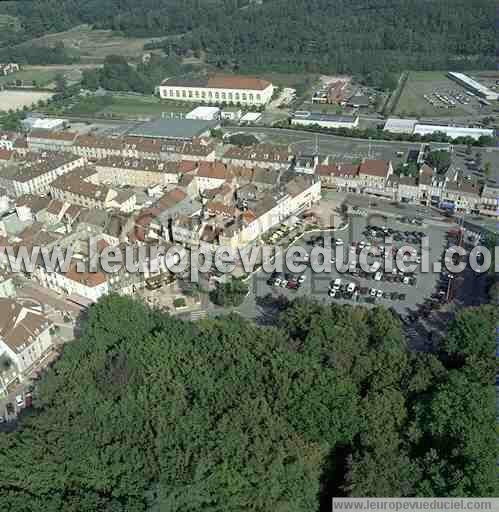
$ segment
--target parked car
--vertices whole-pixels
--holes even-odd
[[[376,297],[378,298],[382,298],[383,296],[383,291],[381,290],[377,290]]]
[[[341,286],[342,282],[340,278],[338,278],[334,280],[332,288],[335,290],[339,290]]]
[[[18,408],[20,408],[24,407],[25,404],[24,399],[22,395],[16,395],[16,404]]]
[[[352,293],[354,292],[356,288],[356,284],[354,283],[349,283],[347,287],[347,292]]]
[[[298,283],[301,284],[306,280],[306,275],[302,274],[301,274],[298,279]]]

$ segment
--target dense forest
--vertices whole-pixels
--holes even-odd
[[[110,91],[131,91],[148,94],[152,94],[155,88],[165,77],[188,71],[191,67],[180,65],[180,59],[173,57],[161,57],[153,54],[147,63],[141,63],[134,67],[127,62],[126,58],[118,55],[108,55],[104,60],[103,67],[98,69],[84,70],[81,85],[85,88],[92,90],[96,90],[100,87]]]
[[[35,408],[27,412],[16,432],[0,435],[0,509],[12,512],[43,512],[246,511],[306,512],[330,509],[330,496],[497,496],[495,409],[495,330],[498,314],[492,305],[463,311],[452,324],[439,355],[408,352],[398,318],[386,309],[320,305],[301,300],[285,305],[276,327],[262,327],[236,316],[192,322],[183,322],[126,298],[110,295],[91,308],[80,339],[67,345],[61,358],[43,378],[35,397]]]
[[[168,39],[166,43],[158,43],[168,54],[189,49],[198,54],[207,51],[208,61],[219,66],[250,71],[311,71],[367,74],[406,69],[458,69],[492,67],[495,61],[495,3],[491,0],[312,0],[264,0],[262,4],[248,0],[118,0],[38,0],[34,2],[6,2],[2,11],[21,20],[17,26],[3,31],[2,40],[7,45],[50,32],[62,31],[82,23],[88,23],[97,28],[111,29],[129,36],[150,37],[183,36]]]

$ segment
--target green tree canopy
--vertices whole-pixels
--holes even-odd
[[[204,511],[265,510],[309,512],[336,495],[373,496],[497,496],[494,385],[482,382],[461,367],[454,366],[448,355],[411,354],[407,349],[399,320],[385,309],[319,305],[303,299],[284,306],[276,327],[261,327],[236,315],[187,323],[127,298],[109,295],[90,308],[80,338],[65,346],[62,356],[44,376],[35,393],[35,407],[24,414],[16,431],[0,434],[0,508],[12,512],[102,512]],[[458,340],[461,331],[469,337],[474,325],[464,312],[449,328],[449,350],[488,360],[488,349],[472,348],[469,340]],[[490,311],[479,312],[492,324]]]

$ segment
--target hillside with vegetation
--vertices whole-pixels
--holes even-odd
[[[59,32],[86,22],[97,28],[111,29],[130,37],[167,37],[166,42],[153,43],[169,53],[182,54],[189,50],[198,55],[202,52],[208,56],[208,62],[221,67],[254,72],[269,71],[289,72],[294,71],[350,73],[372,75],[372,82],[381,82],[382,73],[404,69],[478,69],[493,66],[495,61],[495,4],[489,0],[344,0],[264,0],[262,4],[248,0],[147,0],[140,2],[133,0],[39,0],[35,2],[5,2],[0,11],[17,21],[0,35],[4,47],[52,32]]]
[[[365,309],[298,301],[287,306],[276,327],[264,328],[236,316],[190,323],[181,321],[126,298],[110,296],[91,308],[80,339],[67,345],[61,358],[43,379],[35,398],[35,407],[22,418],[18,431],[0,436],[0,509],[12,512],[91,512],[146,511],[219,512],[274,510],[278,512],[302,512],[330,510],[330,496],[497,496],[494,372],[496,309],[488,306],[462,312],[450,326],[441,354],[413,354],[407,350],[399,320],[384,308]]]

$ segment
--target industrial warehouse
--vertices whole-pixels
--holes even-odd
[[[477,95],[487,100],[492,101],[497,101],[499,98],[499,93],[495,92],[471,78],[465,74],[456,72],[449,72],[447,76],[461,85],[467,89],[472,91]]]
[[[467,137],[478,141],[482,137],[494,137],[494,130],[490,129],[460,126],[455,126],[439,124],[421,123],[417,120],[413,119],[408,119],[388,118],[384,126],[384,131],[397,134],[421,135],[422,136],[442,133],[452,139]]]

